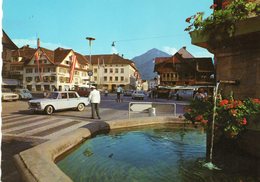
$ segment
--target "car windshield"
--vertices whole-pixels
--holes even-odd
[[[29,90],[26,89],[21,91],[25,92],[23,93],[30,93]]]
[[[47,98],[52,99],[57,99],[57,98],[59,94],[55,92],[50,93],[47,97]]]

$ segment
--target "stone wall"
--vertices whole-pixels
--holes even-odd
[[[234,85],[221,83],[220,85],[221,93],[225,95],[229,95],[231,91],[233,91],[235,98],[244,99],[248,97],[256,98],[260,97],[260,45],[256,46],[248,46],[239,44],[235,45],[235,44],[227,48],[214,51],[216,52],[215,56],[216,60],[216,70],[217,80],[223,80],[227,81],[234,80],[238,80],[240,84]],[[247,44],[255,44],[253,41]]]

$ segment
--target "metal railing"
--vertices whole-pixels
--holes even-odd
[[[155,102],[154,102],[130,102],[129,105],[128,112],[128,116],[129,118],[134,114],[139,117],[153,116],[161,116],[170,115],[176,117],[176,103]]]

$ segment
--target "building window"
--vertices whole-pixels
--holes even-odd
[[[70,62],[69,61],[65,61],[65,64],[70,65]]]
[[[26,73],[32,73],[32,68],[27,68],[26,71]]]
[[[118,77],[116,75],[115,80],[116,81],[118,81]]]
[[[94,77],[94,81],[97,81],[97,77],[95,75]]]
[[[105,68],[104,71],[104,73],[107,73],[107,68]]]
[[[124,68],[121,68],[121,73],[124,73]]]
[[[110,77],[109,81],[113,81],[112,77]]]
[[[38,68],[35,68],[34,71],[36,73],[38,73]]]
[[[26,77],[26,82],[31,82],[32,81],[32,77]]]
[[[105,75],[104,80],[105,81],[107,81],[107,77]]]
[[[124,81],[124,77],[121,77],[121,81]]]
[[[66,77],[66,83],[69,83],[69,77]]]
[[[113,68],[110,68],[110,73],[113,73]]]
[[[97,73],[97,68],[95,68],[94,71],[94,73]]]
[[[118,73],[118,68],[115,68],[115,73]]]
[[[35,77],[35,82],[40,82],[40,77],[38,76]]]

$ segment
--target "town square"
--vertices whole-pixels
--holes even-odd
[[[99,0],[77,1],[65,0],[45,1],[35,0],[19,1],[2,0],[2,18],[1,141],[1,182],[48,182],[52,181],[71,182],[114,182],[129,181],[195,182],[206,181],[255,182],[260,181],[260,146],[257,142],[260,136],[260,0],[202,0],[198,1],[186,0],[180,2],[168,0],[161,1],[155,0]]]

